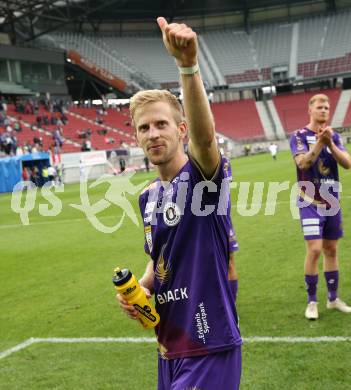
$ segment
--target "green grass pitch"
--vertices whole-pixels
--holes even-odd
[[[143,231],[140,220],[139,228],[126,218],[121,229],[112,234],[104,234],[95,230],[80,211],[68,205],[80,202],[78,185],[66,185],[64,193],[56,194],[62,201],[62,212],[55,217],[42,217],[38,211],[39,203],[47,203],[41,196],[37,197],[34,210],[29,214],[30,226],[22,226],[18,215],[11,210],[11,195],[0,195],[0,353],[32,337],[153,337],[153,331],[144,331],[139,325],[122,314],[117,306],[111,278],[115,266],[128,267],[140,277],[147,261],[143,249]],[[351,316],[326,310],[326,289],[320,262],[319,300],[320,320],[309,323],[304,317],[306,298],[303,275],[304,243],[298,220],[292,218],[289,204],[290,190],[279,193],[276,213],[272,216],[264,216],[264,204],[256,216],[247,217],[236,207],[238,190],[233,188],[232,195],[233,204],[232,213],[240,247],[235,259],[239,276],[238,310],[243,337],[260,336],[285,337],[351,336]],[[156,344],[79,343],[67,344],[37,343],[0,360],[0,389],[58,389],[62,390],[91,389],[151,390],[156,388],[157,361]],[[245,343],[243,348],[242,390],[317,390],[351,389],[351,342],[335,343]],[[232,160],[234,180],[238,182],[264,182],[264,197],[267,193],[268,183],[290,181],[290,187],[296,180],[293,160],[288,152],[280,152],[275,163],[268,154]],[[341,276],[339,293],[343,300],[351,303],[351,172],[340,170],[343,187],[342,203],[345,237],[340,241],[339,252]],[[116,224],[121,216],[121,209],[113,205],[99,215],[103,223],[110,226]],[[103,198],[108,185],[100,185],[89,192],[91,203]],[[154,173],[139,173],[132,179],[135,184],[154,177]],[[137,196],[128,196],[137,214]]]

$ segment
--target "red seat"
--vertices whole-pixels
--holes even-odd
[[[248,99],[249,100],[234,101],[222,103],[216,103],[210,104],[214,115],[217,131],[232,139],[240,139],[261,138],[265,137],[263,128],[256,107],[254,100]]]

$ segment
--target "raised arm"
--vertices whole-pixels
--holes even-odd
[[[327,145],[329,148],[333,156],[339,165],[346,169],[350,169],[351,167],[351,158],[348,152],[342,146],[342,149],[339,148],[339,145],[342,145],[340,141],[338,136],[336,139],[338,143],[337,145],[333,140],[333,131],[330,127],[326,127],[327,131],[329,132],[330,136],[327,141]]]
[[[199,165],[206,178],[212,177],[219,163],[219,154],[215,137],[215,126],[213,117],[198,67],[198,48],[197,35],[191,28],[184,24],[173,23],[169,24],[163,17],[159,17],[157,21],[163,35],[163,42],[170,55],[174,57],[180,72],[183,91],[183,104],[187,123],[189,130],[189,152]]]
[[[299,169],[304,170],[308,170],[315,162],[318,158],[324,146],[323,142],[321,140],[317,140],[316,144],[311,148],[308,152],[299,154],[295,156],[295,162]]]

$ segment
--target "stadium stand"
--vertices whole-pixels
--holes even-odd
[[[32,144],[34,137],[42,138],[43,148],[45,150],[49,150],[53,145],[53,139],[54,129],[58,126],[51,125],[47,125],[37,126],[36,119],[36,115],[32,114],[27,114],[19,113],[15,111],[15,106],[9,103],[7,110],[7,114],[10,119],[11,123],[17,121],[21,124],[22,128],[22,132],[16,132],[16,136],[18,140],[18,146],[22,146],[27,143]],[[62,152],[75,152],[80,151],[81,145],[68,137],[64,136],[65,140],[62,146]],[[46,112],[44,110],[41,106],[39,109],[38,115],[42,115]]]
[[[351,102],[350,102],[344,119],[343,126],[351,126]]]
[[[297,76],[305,78],[351,71],[351,49],[350,45],[351,27],[351,12],[345,11],[332,16],[320,16],[312,18],[306,18],[293,23],[276,23],[257,26],[249,34],[242,29],[230,29],[201,32],[201,39],[203,43],[200,47],[201,53],[205,59],[209,57],[204,51],[204,47],[209,50],[212,64],[209,68],[219,69],[227,84],[257,83],[270,80],[272,66],[284,65],[297,68]],[[77,50],[81,55],[128,82],[140,86],[133,78],[133,73],[137,72],[155,86],[160,83],[163,87],[178,86],[178,74],[173,61],[167,54],[158,37],[154,35],[121,37],[120,36],[86,35],[75,33],[51,33],[47,38],[51,43],[64,48]],[[295,76],[295,70],[291,69],[289,73]],[[294,51],[291,43],[295,40]],[[216,79],[216,74],[208,79]]]
[[[288,134],[307,124],[308,119],[307,108],[309,99],[317,92],[315,91],[311,92],[304,92],[295,94],[281,95],[273,98],[273,102],[277,110],[284,129]],[[321,91],[329,96],[330,100],[330,116],[332,119],[340,94],[340,90],[336,89],[330,89]]]
[[[125,124],[128,120],[127,117],[113,109],[106,110],[107,115],[103,116],[104,123],[100,124],[96,124],[96,109],[88,108],[71,108],[66,114],[68,118],[68,122],[60,126],[62,130],[64,141],[62,147],[62,152],[76,152],[81,150],[84,140],[89,138],[94,149],[101,150],[115,149],[123,143],[128,145],[134,143],[134,137],[130,125]],[[15,111],[15,106],[10,104],[8,107],[8,115],[11,121],[17,121],[21,123],[22,127],[22,131],[16,134],[20,147],[27,142],[31,142],[34,137],[42,138],[44,151],[50,149],[53,144],[53,134],[57,126],[52,124],[37,126],[36,115],[19,113]],[[48,114],[40,105],[38,115],[41,116]],[[91,134],[84,136],[88,129]]]
[[[292,24],[273,24],[271,25],[265,25],[252,31],[252,38],[257,54],[257,62],[261,70],[262,80],[268,80],[271,78],[271,73],[270,68],[274,65],[288,65],[290,56],[291,44]]]
[[[252,138],[262,139],[265,135],[257,110],[254,100],[248,99],[249,100],[236,101],[221,103],[213,103],[211,106],[215,119],[217,131],[232,139],[241,140]]]

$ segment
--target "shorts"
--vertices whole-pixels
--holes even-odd
[[[163,359],[159,356],[158,369],[158,390],[212,390],[216,389],[221,390],[239,390],[241,371],[241,345],[233,349],[221,352],[201,356],[167,360]]]
[[[342,219],[341,210],[339,210],[335,216],[320,216],[315,205],[310,205],[310,206],[299,209],[300,215],[300,219],[305,241],[306,240],[323,239],[333,240],[337,240],[343,236]]]

